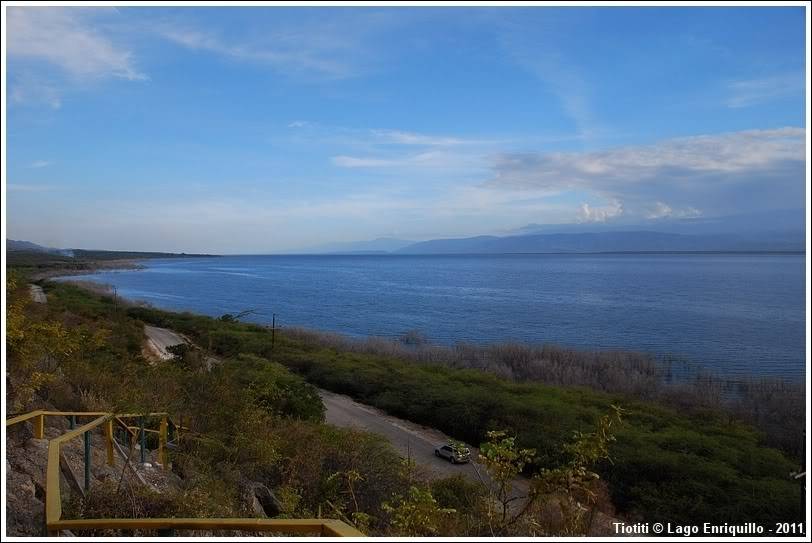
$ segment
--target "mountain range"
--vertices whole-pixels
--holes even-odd
[[[805,209],[791,209],[720,217],[672,218],[652,219],[635,222],[578,223],[566,224],[530,224],[501,236],[487,235],[462,238],[434,239],[416,242],[390,238],[381,238],[369,241],[329,244],[303,251],[312,254],[384,254],[547,253],[634,252],[748,252],[796,252],[805,250]]]
[[[455,254],[641,252],[804,252],[806,247],[806,209],[792,209],[712,218],[676,218],[654,219],[638,222],[574,223],[570,224],[530,224],[503,235],[486,235],[462,238],[432,239],[418,242],[388,237],[356,242],[339,242],[319,245],[287,254]],[[71,256],[89,251],[45,247],[31,242],[7,239],[7,251],[32,251]],[[153,256],[199,256],[195,255],[173,255],[166,253],[148,253]]]

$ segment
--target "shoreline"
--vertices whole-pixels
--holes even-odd
[[[803,379],[750,374],[728,377],[699,366],[685,368],[672,366],[669,361],[633,351],[589,351],[565,348],[550,344],[495,343],[486,345],[465,345],[443,346],[420,341],[410,342],[408,337],[402,339],[371,337],[356,339],[343,334],[285,326],[280,335],[294,350],[307,347],[336,354],[339,360],[360,358],[373,366],[390,363],[416,368],[434,366],[439,371],[471,371],[522,386],[550,386],[572,391],[583,390],[693,413],[718,412],[758,429],[766,441],[781,449],[798,454],[793,432],[784,432],[793,422],[805,400],[805,383]],[[113,296],[116,304],[127,309],[127,315],[148,324],[164,327],[191,337],[218,329],[226,336],[235,338],[234,344],[240,344],[241,331],[250,334],[268,334],[264,340],[270,341],[271,326],[236,320],[226,320],[194,312],[156,308],[150,304],[116,296],[109,286],[88,281],[68,281],[68,285],[85,291],[90,296]],[[313,383],[324,388],[317,379]],[[214,353],[228,357],[215,349]]]
[[[459,346],[468,347],[477,350],[486,350],[504,347],[538,350],[549,348],[584,356],[600,358],[605,356],[638,357],[669,376],[663,378],[667,383],[678,385],[699,379],[718,383],[728,390],[758,382],[782,383],[791,386],[804,384],[804,372],[794,378],[789,376],[751,373],[735,376],[727,376],[698,362],[670,354],[659,354],[629,349],[592,349],[573,347],[553,342],[537,342],[506,340],[499,340],[482,343],[457,342],[452,344],[434,343],[417,333],[417,337],[412,337],[412,331],[405,331],[399,336],[358,335],[340,331],[294,325],[283,328],[298,335],[310,336],[321,344],[340,345],[344,350],[371,349],[365,346],[378,343],[396,346],[407,356],[431,350],[450,352]],[[76,278],[58,281],[76,286],[96,295],[114,296],[122,306],[147,308],[174,314],[186,313],[199,317],[209,318],[217,320],[218,316],[187,310],[181,310],[158,307],[148,301],[125,297],[117,294],[116,288],[113,284]],[[147,268],[135,261],[120,261],[121,266],[106,266],[80,273],[58,273],[43,280],[48,280],[71,276],[91,276],[99,272],[116,270],[129,271]],[[271,329],[271,322],[238,321],[239,323]],[[280,331],[283,326],[279,325],[275,328]]]

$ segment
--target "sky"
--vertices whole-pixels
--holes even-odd
[[[528,224],[593,223],[596,229],[614,223],[741,214],[805,206],[805,13],[803,7],[479,8],[152,7],[86,8],[6,7],[7,149],[7,236],[55,247],[231,253],[286,252],[328,243],[389,237],[413,240],[509,233]]]

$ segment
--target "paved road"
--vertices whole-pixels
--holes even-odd
[[[163,360],[169,360],[173,358],[173,355],[167,351],[167,347],[180,344],[186,343],[186,340],[178,334],[168,329],[145,325],[144,329],[147,340],[147,348],[152,354]]]
[[[47,298],[42,288],[38,285],[32,285],[29,285],[30,289],[30,293],[32,300],[36,303],[43,303],[43,304],[47,303]]]
[[[403,457],[407,457],[439,476],[447,476],[461,473],[478,482],[477,470],[486,477],[484,466],[473,462],[466,464],[453,464],[434,455],[434,448],[449,441],[449,437],[437,430],[425,427],[390,416],[375,408],[361,404],[346,396],[319,389],[319,393],[326,408],[326,422],[337,426],[358,428],[379,434],[387,438],[394,447]],[[476,458],[479,452],[476,448],[469,446],[472,458]]]

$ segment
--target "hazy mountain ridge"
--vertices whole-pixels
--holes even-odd
[[[633,222],[550,224],[530,224],[506,235],[486,235],[463,238],[445,238],[428,240],[411,244],[392,251],[396,254],[531,253],[712,251],[734,252],[739,251],[805,251],[805,208],[795,208],[719,217],[662,218]]]
[[[382,237],[371,240],[351,242],[337,242],[324,244],[304,249],[295,253],[320,254],[385,254],[399,250],[415,243],[413,240],[405,240],[387,237]]]
[[[677,234],[651,231],[620,231],[609,232],[537,234],[501,237],[483,236],[472,238],[431,240],[414,244],[396,252],[400,254],[521,253],[635,252],[688,251],[804,251],[804,235],[799,236],[793,231],[770,233],[753,236],[732,234],[704,235]]]

